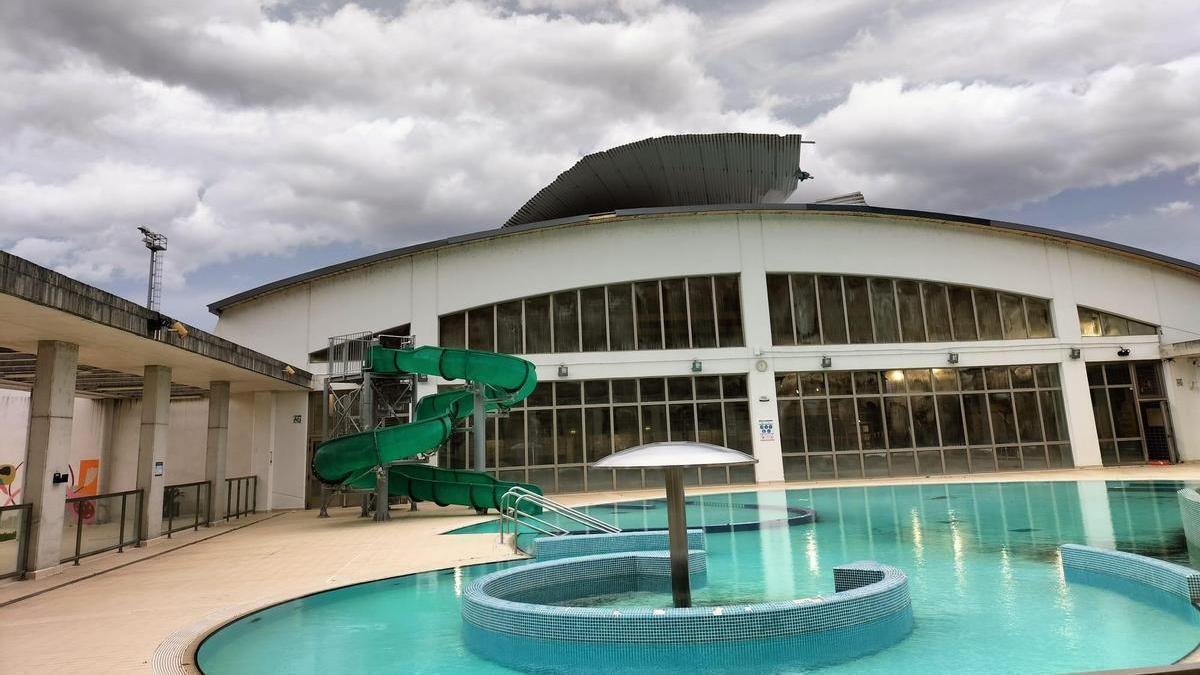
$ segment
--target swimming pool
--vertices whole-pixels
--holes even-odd
[[[689,525],[707,528],[708,584],[693,593],[696,606],[797,598],[830,592],[833,566],[859,560],[874,560],[898,567],[908,574],[915,625],[909,638],[876,654],[821,669],[833,673],[875,670],[894,672],[1062,672],[1168,663],[1182,657],[1200,642],[1200,616],[1186,601],[1142,602],[1102,588],[1065,582],[1059,562],[1058,544],[1075,542],[1115,548],[1194,566],[1183,536],[1175,491],[1184,484],[1173,482],[1044,482],[831,488],[689,496]],[[213,634],[200,648],[197,661],[205,673],[283,672],[512,673],[472,654],[462,644],[459,594],[470,580],[517,562],[463,567],[372,582],[294,600],[250,615]],[[662,527],[666,505],[649,500],[588,509],[625,529]],[[589,605],[670,605],[669,595],[591,597]],[[803,672],[802,664],[774,668],[748,663],[746,672]],[[816,523],[796,523],[788,516],[810,508],[818,513]],[[679,664],[679,672],[703,672],[703,664]],[[612,672],[614,663],[602,662],[596,672]],[[494,523],[472,527],[494,532]],[[527,672],[544,672],[530,662]]]

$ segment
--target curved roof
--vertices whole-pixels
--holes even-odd
[[[596,223],[640,217],[727,213],[743,211],[774,212],[816,212],[828,214],[922,219],[976,227],[1076,244],[1145,261],[1200,276],[1200,264],[1145,250],[1084,235],[1041,227],[975,217],[942,213],[861,205],[814,204],[734,204],[633,209],[618,210],[604,214],[607,218]],[[596,214],[581,214],[568,217],[506,228],[491,229],[390,250],[302,273],[253,288],[209,304],[209,312],[219,315],[226,308],[296,285],[379,263],[451,246],[478,242],[524,232],[585,223],[595,220]]]
[[[801,135],[721,133],[676,135],[645,139],[585,156],[537,193],[503,224],[508,227],[584,214],[605,213],[623,209],[728,204],[758,204],[768,202],[784,202],[795,190],[801,174],[798,166],[802,142]]]

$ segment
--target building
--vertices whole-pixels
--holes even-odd
[[[800,136],[724,134],[651,139],[586,157],[531,199],[503,227],[372,255],[272,283],[214,303],[218,335],[321,374],[328,337],[358,331],[414,334],[417,343],[521,353],[537,365],[540,385],[524,406],[489,422],[489,467],[502,478],[535,482],[551,493],[638,487],[657,478],[590,470],[586,465],[617,449],[665,438],[699,439],[753,452],[760,462],[751,469],[697,473],[689,480],[704,484],[983,472],[1200,460],[1200,266],[1154,253],[1049,229],[963,216],[874,207],[848,197],[815,204],[780,204],[807,175],[799,170]],[[461,437],[436,460],[444,466],[465,466],[467,441]],[[451,383],[418,382],[419,396]]]

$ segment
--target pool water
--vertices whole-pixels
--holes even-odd
[[[1182,657],[1200,642],[1200,615],[1188,603],[1149,596],[1136,600],[1109,589],[1064,581],[1057,548],[1060,543],[1082,543],[1134,552],[1195,567],[1181,527],[1175,482],[1043,482],[813,489],[689,496],[689,525],[716,528],[735,521],[740,526],[707,533],[708,584],[693,593],[696,606],[790,599],[833,592],[832,567],[852,561],[873,560],[901,568],[908,575],[914,615],[913,633],[899,644],[866,657],[820,669],[824,672],[1062,672],[1165,664]],[[459,595],[473,578],[518,562],[466,567],[381,580],[298,599],[248,616],[215,633],[202,646],[197,660],[205,673],[286,672],[499,673],[512,672],[475,656],[462,646]],[[650,500],[588,509],[626,529],[665,526],[665,504]],[[670,606],[669,594],[641,593],[580,599],[585,606]],[[747,663],[746,672],[803,672],[802,667]],[[790,524],[786,516],[807,507],[817,510],[817,523]],[[702,664],[678,664],[676,672],[703,672]],[[494,522],[474,527],[495,532]],[[527,672],[547,672],[530,662]],[[595,672],[608,672],[605,662]]]

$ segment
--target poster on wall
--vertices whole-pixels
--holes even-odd
[[[775,420],[761,419],[757,423],[760,441],[771,442],[775,441]]]

